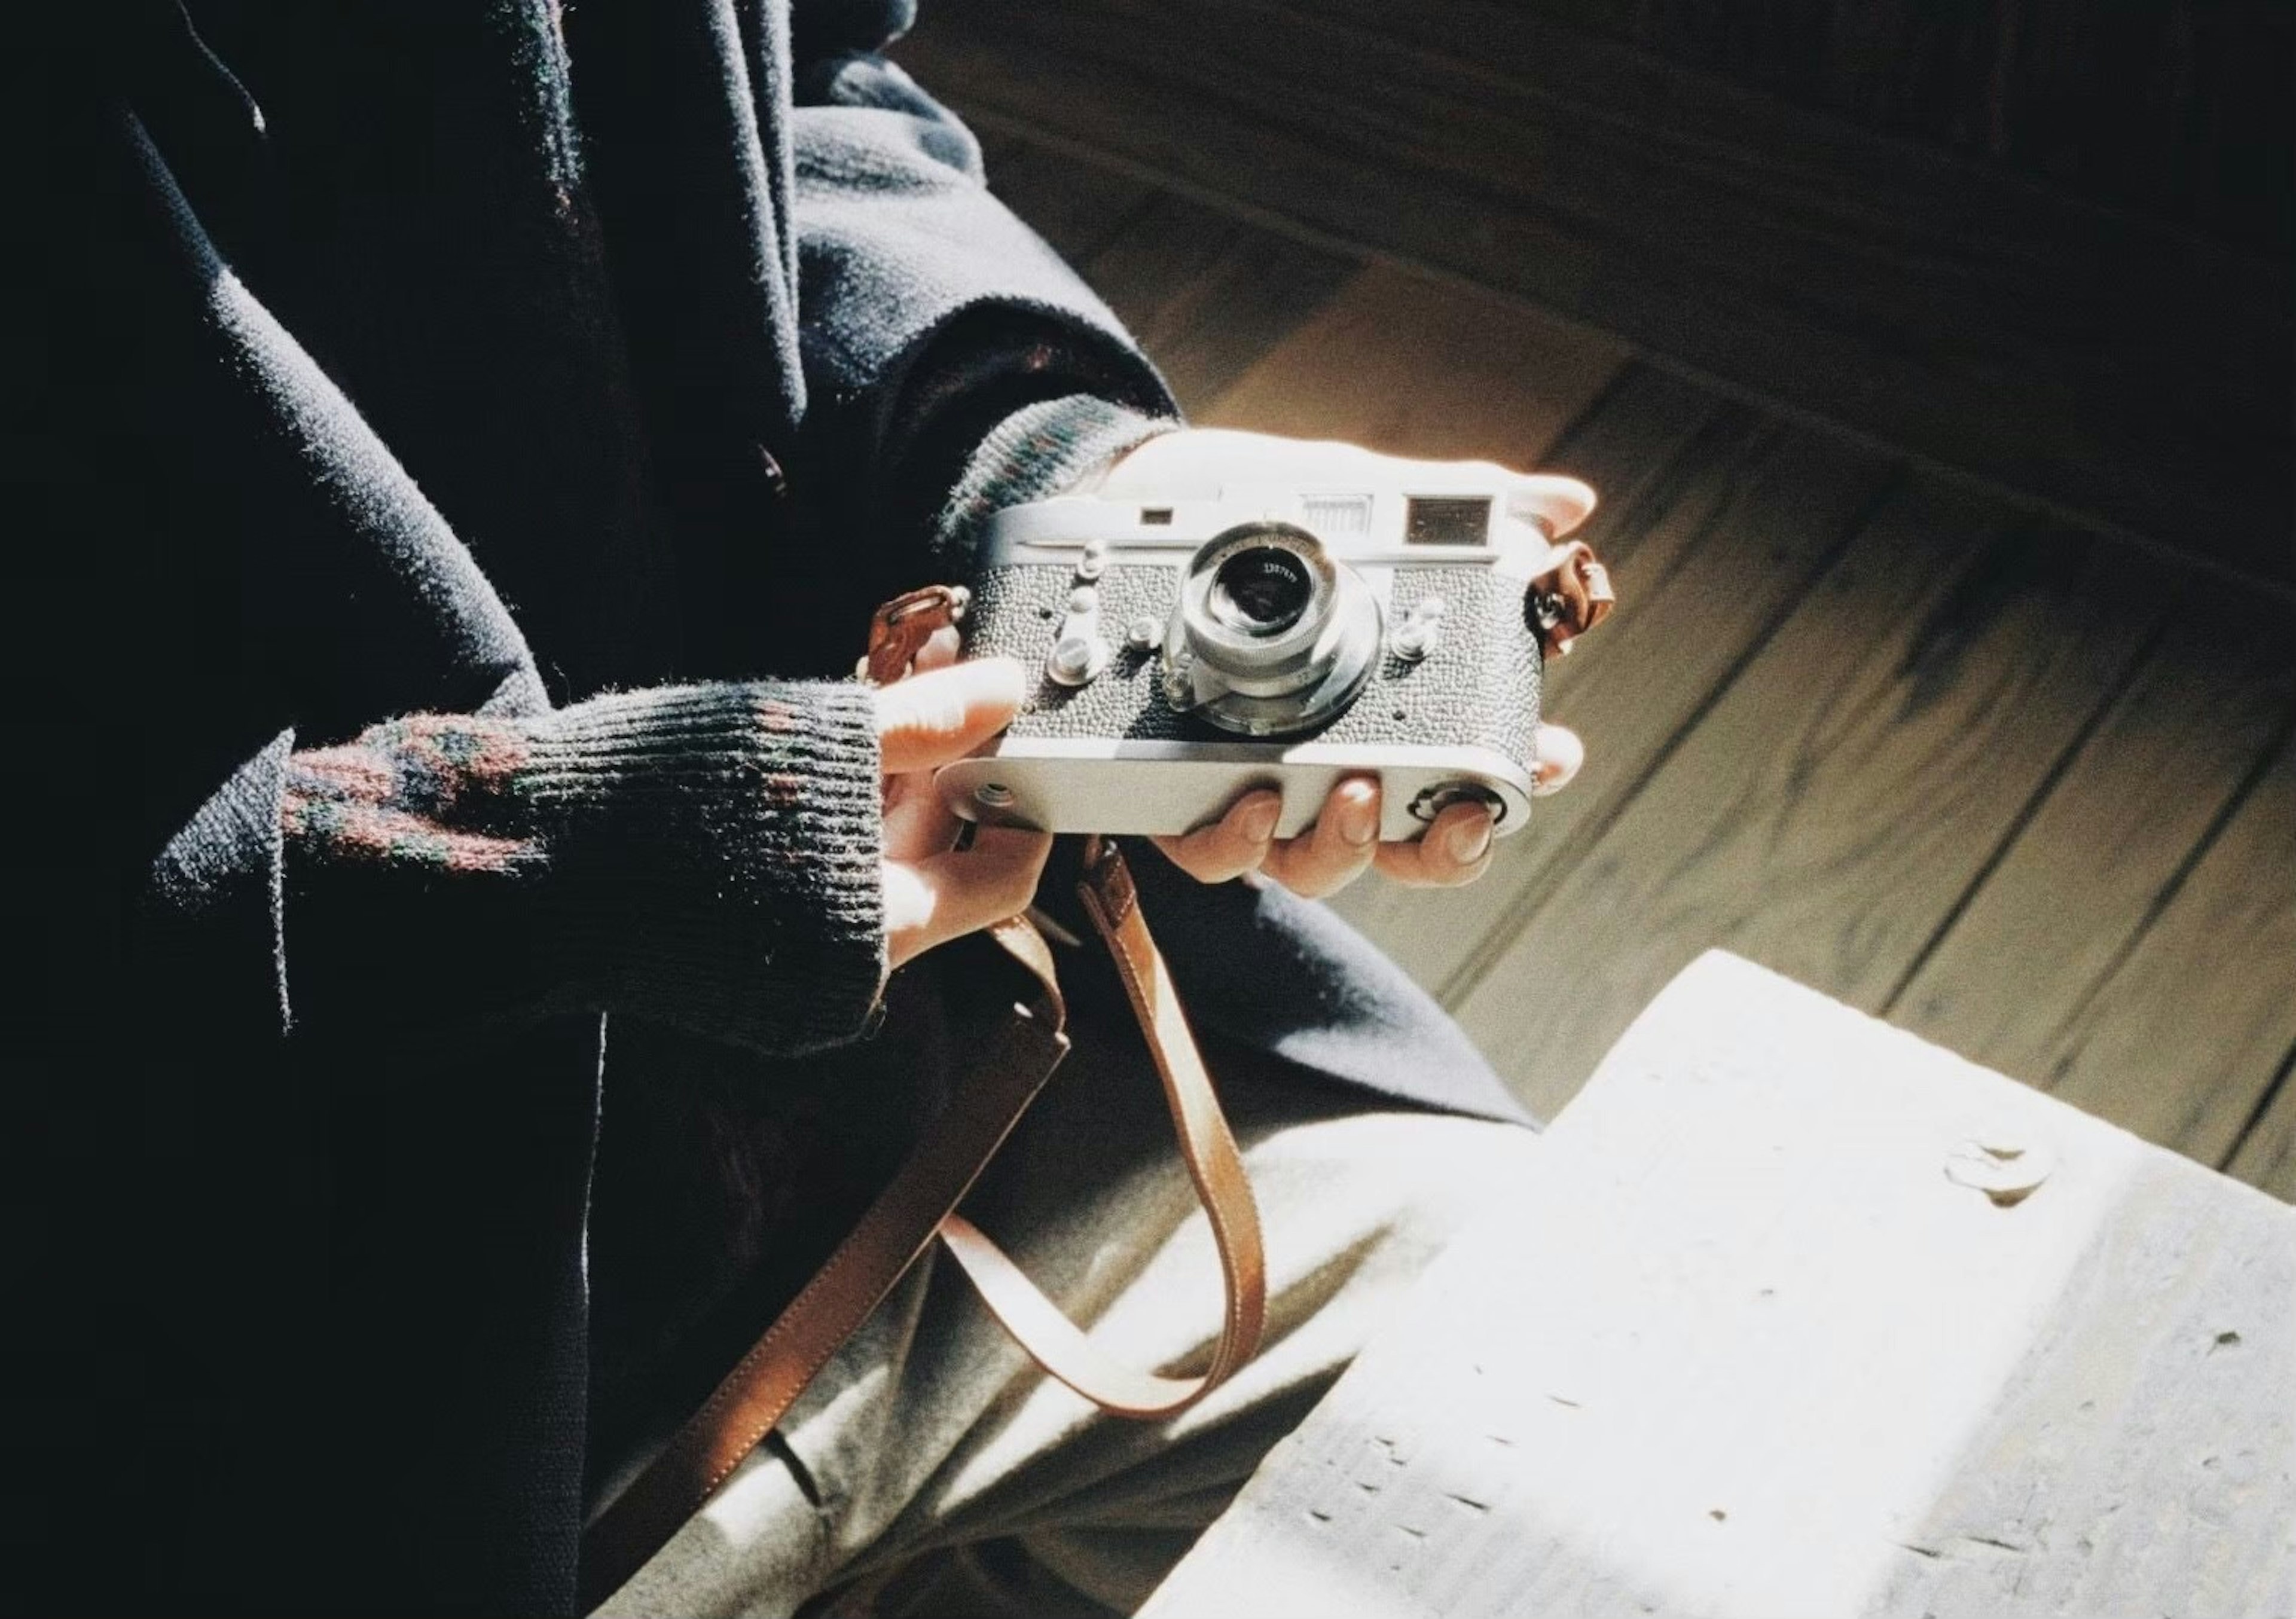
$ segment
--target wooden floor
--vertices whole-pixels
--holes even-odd
[[[1767,414],[1636,361],[1620,344],[1507,298],[1275,230],[1003,127],[985,134],[992,185],[1078,266],[1139,335],[1197,422],[1353,439],[1407,455],[1483,457],[1584,477],[1603,497],[1590,533],[1618,578],[1622,610],[1550,676],[1549,712],[1587,737],[1587,769],[1469,891],[1423,895],[1365,882],[1338,905],[1449,1005],[1520,1093],[1543,1112],[1567,1100],[1638,1009],[1702,949],[1724,946],[2292,1200],[2296,1192],[2296,649],[2291,608],[1939,478],[1877,450]]]

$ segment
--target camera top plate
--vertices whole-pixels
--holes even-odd
[[[1557,540],[1580,523],[1595,501],[1587,486],[1568,478],[1488,476],[1472,467],[1428,466],[1424,473],[1389,484],[1232,486],[1207,497],[1163,500],[1082,494],[1059,496],[1008,509],[990,519],[977,564],[986,567],[1063,562],[1095,543],[1115,560],[1180,566],[1207,540],[1242,524],[1294,525],[1314,535],[1337,557],[1357,566],[1471,565],[1481,560],[1529,579],[1547,567]]]

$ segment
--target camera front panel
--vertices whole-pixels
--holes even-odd
[[[1439,804],[1445,782],[1472,784],[1500,810],[1500,832],[1519,830],[1528,809],[1542,675],[1540,644],[1524,618],[1522,583],[1484,562],[1363,567],[1356,570],[1379,601],[1384,640],[1359,691],[1334,716],[1306,732],[1261,740],[1243,740],[1166,700],[1163,643],[1172,622],[1188,553],[1174,551],[1136,562],[1119,552],[1090,584],[1099,630],[1110,650],[1104,664],[1087,679],[1064,682],[1051,672],[1052,647],[1071,617],[1079,580],[1073,564],[1020,563],[986,568],[974,578],[967,654],[1011,654],[1035,673],[1033,689],[991,758],[1062,763],[1036,790],[1062,800],[1054,812],[1000,816],[997,805],[965,801],[972,786],[1027,786],[967,767],[947,783],[952,805],[965,814],[1100,831],[1183,830],[1254,784],[1282,786],[1285,793],[1284,836],[1310,822],[1329,781],[1356,771],[1382,776],[1390,805],[1382,837],[1410,837]],[[1422,621],[1430,597],[1443,607],[1431,640],[1413,657],[1398,650],[1403,627]],[[1151,764],[1153,769],[1100,770],[1087,794],[1078,775],[1094,762]]]

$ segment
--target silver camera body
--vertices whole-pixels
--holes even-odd
[[[1592,507],[1592,493],[1570,479],[1522,477],[1480,465],[1414,466],[1396,462],[1391,482],[1349,487],[1227,487],[1210,498],[1170,500],[1070,495],[1005,510],[989,522],[968,584],[967,656],[1010,654],[1035,672],[1035,683],[1014,724],[985,751],[941,769],[937,784],[952,809],[968,819],[1063,832],[1180,833],[1216,820],[1241,793],[1265,786],[1283,794],[1277,836],[1295,836],[1312,823],[1332,786],[1350,774],[1382,781],[1382,840],[1414,838],[1444,806],[1464,798],[1488,804],[1503,836],[1529,820],[1542,683],[1542,630],[1554,607],[1535,586],[1553,568],[1556,541]]]

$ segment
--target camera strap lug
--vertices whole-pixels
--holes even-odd
[[[1573,540],[1553,547],[1546,568],[1531,580],[1527,597],[1527,613],[1547,656],[1566,655],[1575,639],[1598,625],[1615,607],[1616,596],[1607,569],[1586,541]]]
[[[872,684],[887,684],[906,675],[926,642],[940,629],[960,624],[971,603],[971,592],[962,585],[931,585],[902,594],[879,607],[873,617],[867,650],[856,673]]]

